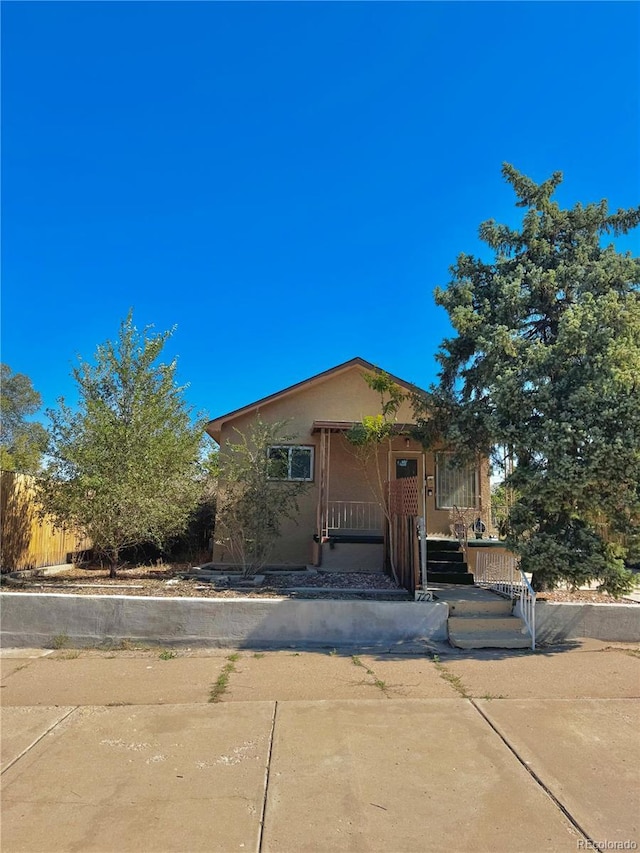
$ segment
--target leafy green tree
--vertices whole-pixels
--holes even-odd
[[[47,432],[42,424],[26,420],[38,411],[42,402],[40,394],[35,390],[29,377],[24,374],[14,373],[8,365],[3,363],[0,367],[1,371],[0,402],[0,469],[35,474],[40,470],[42,457],[46,449],[48,438]]]
[[[440,382],[421,406],[433,416],[422,421],[425,430],[440,431],[460,449],[487,452],[496,444],[512,447],[516,466],[506,481],[517,497],[509,516],[508,543],[520,553],[522,569],[533,572],[533,584],[539,591],[565,580],[577,585],[588,580],[600,580],[602,588],[618,595],[631,581],[622,559],[637,553],[640,536],[640,259],[601,243],[604,236],[625,234],[640,223],[640,208],[609,213],[606,201],[563,209],[551,198],[563,178],[560,172],[538,185],[506,163],[502,171],[525,213],[519,230],[491,220],[480,225],[480,237],[494,253],[491,263],[463,253],[458,257],[447,289],[436,289],[436,302],[447,310],[456,335],[443,341],[440,352]]]
[[[201,469],[200,479],[201,489],[197,505],[191,513],[185,530],[165,543],[162,548],[162,556],[170,561],[197,563],[210,563],[215,534],[216,504],[218,481],[218,459],[219,449],[217,445],[210,445],[202,449],[200,465]]]
[[[383,371],[363,372],[363,379],[369,387],[379,395],[380,403],[380,413],[364,416],[361,423],[356,423],[346,433],[346,437],[371,491],[382,511],[388,524],[390,566],[394,579],[398,583],[397,567],[394,558],[393,527],[389,501],[387,459],[392,447],[392,440],[395,434],[396,416],[408,394]],[[381,456],[382,449],[387,451]]]
[[[111,577],[115,577],[122,548],[151,541],[161,547],[168,538],[184,531],[202,491],[199,456],[202,434],[202,425],[192,423],[190,411],[184,400],[184,388],[175,384],[176,363],[156,363],[172,331],[154,335],[148,327],[141,333],[135,328],[131,311],[121,325],[118,339],[99,345],[93,363],[83,361],[72,371],[80,395],[76,411],[60,400],[58,409],[48,413],[52,423],[49,464],[38,489],[43,510],[61,524],[71,524],[86,533],[109,563]]]
[[[278,451],[282,446],[291,442],[294,437],[286,433],[286,422],[265,423],[259,416],[245,433],[236,429],[237,438],[224,444],[218,459],[219,487],[216,508],[216,538],[225,545],[233,561],[242,566],[244,576],[250,576],[267,564],[281,535],[283,521],[295,521],[298,513],[298,498],[308,490],[307,482],[288,479],[288,463]]]

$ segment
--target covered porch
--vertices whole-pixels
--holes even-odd
[[[346,437],[354,422],[313,421],[312,431],[316,442],[317,463],[316,472],[316,515],[314,539],[314,564],[327,569],[369,571],[382,571],[389,567],[389,522],[397,501],[398,489],[410,498],[412,509],[411,516],[425,518],[427,537],[437,539],[458,538],[453,504],[465,505],[470,524],[480,517],[488,536],[490,508],[487,478],[479,465],[466,469],[454,469],[449,466],[446,451],[427,451],[410,435],[412,424],[398,424],[390,443],[385,443],[363,455]],[[417,555],[412,553],[407,555],[413,562]]]
[[[314,421],[312,430],[317,442],[317,495],[314,564],[338,570],[384,571],[386,561],[384,545],[388,527],[389,484],[400,478],[411,478],[415,483],[416,500],[423,511],[428,489],[428,478],[434,482],[432,470],[428,471],[427,453],[408,434],[409,425],[399,425],[390,446],[385,443],[363,454],[349,442],[346,433],[353,428],[353,422]]]

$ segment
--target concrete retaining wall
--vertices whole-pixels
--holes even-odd
[[[628,604],[595,604],[557,603],[538,601],[536,605],[536,639],[538,643],[549,644],[572,638],[592,638],[610,641],[640,642],[640,605]]]
[[[146,644],[222,647],[229,646],[263,647],[306,646],[337,646],[413,643],[424,639],[447,640],[447,603],[309,600],[156,598],[133,596],[96,596],[51,594],[3,593],[0,597],[2,612],[2,644],[7,647],[50,647],[55,636],[66,635],[71,646],[84,646],[125,639]]]

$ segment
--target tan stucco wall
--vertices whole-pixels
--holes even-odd
[[[377,414],[380,410],[379,396],[366,385],[361,367],[353,367],[343,372],[335,374],[297,390],[292,394],[264,404],[259,411],[265,421],[290,420],[289,430],[298,434],[301,440],[311,437],[310,430],[314,420],[361,421],[364,416]],[[247,415],[242,416],[231,422],[226,422],[222,428],[222,439],[232,433],[232,425],[242,430],[254,416],[254,410]],[[396,420],[409,422],[413,421],[413,413],[410,403],[404,401]]]
[[[360,368],[355,367],[344,373],[333,375],[321,382],[299,390],[294,394],[268,403],[259,410],[260,417],[267,422],[287,421],[286,432],[295,436],[294,443],[315,446],[314,479],[305,495],[300,498],[299,505],[300,510],[298,523],[286,522],[273,559],[277,563],[309,564],[317,562],[317,549],[312,541],[316,529],[316,516],[319,491],[320,461],[319,457],[320,435],[311,432],[313,422],[317,420],[361,421],[364,416],[376,414],[380,407],[378,395],[366,385]],[[373,500],[367,487],[357,475],[355,460],[347,454],[345,438],[332,434],[330,481],[330,498],[336,500]],[[255,411],[223,424],[221,435],[221,451],[227,442],[237,439],[236,431],[245,432],[256,416]],[[413,417],[410,406],[404,403],[398,419],[410,421]],[[214,560],[225,561],[224,550],[218,547],[214,552]]]
[[[295,436],[293,443],[315,446],[314,479],[299,502],[299,523],[288,522],[283,525],[283,534],[278,543],[272,563],[311,564],[318,562],[318,547],[313,542],[316,525],[320,470],[320,434],[311,432],[313,421],[361,422],[364,416],[379,414],[380,398],[363,380],[361,367],[355,367],[299,390],[292,394],[264,404],[258,413],[265,422],[287,421],[286,432]],[[373,460],[368,469],[368,477],[364,476],[361,465],[344,435],[333,433],[330,442],[329,500],[356,501],[376,501],[378,492],[376,466]],[[433,482],[434,496],[427,498],[428,533],[450,535],[449,510],[435,510],[435,482]],[[227,442],[238,439],[235,430],[246,432],[257,413],[253,411],[221,425],[221,453]],[[423,454],[422,446],[399,435],[393,440],[392,451],[401,455]],[[415,419],[410,402],[404,401],[396,417],[399,423],[411,423]],[[486,462],[480,480],[483,505],[490,494]],[[380,449],[380,469],[386,481],[389,461],[387,447]],[[426,475],[435,475],[435,461],[433,452],[424,453]],[[230,559],[222,547],[216,546],[213,560],[223,562]]]

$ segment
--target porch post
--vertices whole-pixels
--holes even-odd
[[[422,528],[420,540],[421,548],[422,576],[422,589],[426,592],[428,584],[427,570],[428,552],[427,529],[428,531],[427,508],[427,461],[426,454],[423,450],[422,455],[422,508],[423,512],[422,519]]]
[[[322,554],[322,539],[324,532],[324,498],[326,487],[325,479],[326,451],[326,431],[323,427],[320,432],[319,465],[317,506],[316,511],[316,530],[318,539],[315,564],[320,566]]]
[[[330,476],[330,462],[331,440],[331,432],[330,428],[327,432],[326,441],[326,448],[325,479],[325,485],[324,483],[325,492],[324,513],[325,523],[327,530],[327,536],[328,534],[329,510]]]
[[[418,531],[420,550],[421,584],[421,590],[417,591],[415,596],[417,601],[433,601],[433,594],[428,591],[428,543],[427,494],[427,456],[424,451],[422,454],[422,516],[418,518]]]

